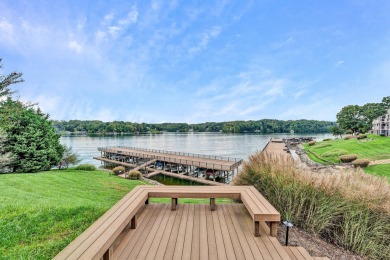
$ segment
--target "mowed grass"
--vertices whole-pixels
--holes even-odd
[[[54,171],[29,174],[0,174],[0,259],[51,259],[71,242],[126,194],[138,185],[149,185],[146,181],[126,180],[119,177],[110,175],[106,172],[98,171],[54,170]],[[208,199],[180,199],[179,203],[209,203]],[[165,203],[170,203],[170,199],[154,199],[150,202]],[[230,199],[218,199],[216,203],[231,203]]]
[[[375,160],[390,159],[390,138],[374,135],[368,135],[368,139],[359,139],[353,138],[348,140],[340,139],[336,139],[328,141],[317,142],[315,145],[311,146],[304,144],[305,149],[308,153],[309,158],[317,162],[325,164],[327,163],[326,161],[334,163],[340,163],[339,157],[343,154],[356,154],[358,157],[358,159],[369,159],[370,161]]]
[[[369,166],[366,168],[364,168],[364,170],[367,174],[368,173],[379,176],[386,176],[390,183],[390,164],[381,164],[379,165],[375,165]]]
[[[96,220],[106,211],[137,185],[146,184],[142,181],[132,181],[113,176],[109,177],[108,172],[98,171],[85,171],[64,170],[58,171],[43,172],[34,174],[6,174],[0,175],[0,195],[1,199],[0,210],[0,259],[49,259],[53,257]]]

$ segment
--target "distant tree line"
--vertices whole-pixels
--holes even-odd
[[[345,133],[350,134],[365,133],[372,129],[372,124],[373,120],[379,117],[384,115],[390,107],[390,96],[382,98],[382,102],[378,103],[368,103],[361,106],[357,105],[350,105],[343,107],[337,115],[337,126],[331,127],[331,132],[335,135],[341,135]]]
[[[122,121],[104,122],[96,120],[80,120],[58,121],[52,121],[54,127],[60,132],[94,134],[131,133],[129,134],[140,133],[158,133],[163,131],[168,132],[213,132],[236,133],[288,133],[292,131],[296,133],[322,133],[329,132],[331,127],[336,126],[335,122],[308,120],[286,120],[288,121],[269,119],[261,119],[263,120],[249,121],[212,122],[194,124],[180,123],[168,123],[154,124],[127,122]]]

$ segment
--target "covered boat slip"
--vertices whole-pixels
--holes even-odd
[[[101,157],[104,158],[114,159],[119,161],[132,163],[134,158],[139,158],[146,159],[150,160],[155,159],[162,162],[178,164],[210,169],[222,171],[233,171],[240,166],[243,160],[242,159],[226,157],[207,155],[177,152],[161,150],[150,149],[130,147],[119,146],[115,147],[99,147],[98,149],[101,153]]]
[[[257,190],[250,186],[218,186],[214,187],[200,186],[185,187],[179,186],[138,186],[128,194],[57,255],[55,259],[314,259],[305,257],[309,254],[295,254],[293,258],[289,254],[276,238],[277,224],[280,220],[280,215],[276,210]],[[179,198],[210,198],[210,205],[200,204],[180,204]],[[215,204],[215,198],[231,198],[240,200],[244,203],[230,204]],[[149,198],[171,198],[171,204],[163,204],[149,203]]]

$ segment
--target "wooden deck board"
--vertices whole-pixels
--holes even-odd
[[[118,247],[122,252],[115,251],[112,259],[211,259],[291,259],[276,238],[270,237],[261,227],[261,237],[254,237],[251,231],[252,219],[243,204],[218,205],[216,211],[210,211],[208,205],[202,204],[179,204],[176,211],[170,211],[170,204],[156,204],[152,203],[147,205],[141,215],[136,229],[129,229],[128,233]],[[280,254],[276,250],[284,251]]]
[[[183,215],[181,220],[175,245],[174,250],[174,254],[172,259],[174,259],[178,260],[182,259],[182,256],[184,245],[186,230],[187,225],[188,221],[189,208],[190,208],[188,204],[184,204],[183,211]]]
[[[227,207],[222,207],[222,210],[218,211],[219,212],[219,216],[220,218],[224,218],[225,222],[226,229],[229,235],[232,245],[232,249],[234,250],[235,258],[236,259],[247,259],[244,255],[242,244],[240,243],[239,236],[242,235],[239,231],[240,230],[236,230],[231,217],[228,211]]]
[[[200,206],[199,209],[194,210],[193,230],[192,233],[192,244],[191,255],[190,259],[193,260],[199,260],[200,258],[200,248],[201,250],[200,243],[200,214],[202,209]]]
[[[180,205],[179,203],[176,210],[181,212],[177,214],[177,218],[175,218],[175,222],[174,222],[172,230],[169,237],[168,243],[166,244],[166,248],[163,247],[158,249],[164,250],[164,259],[173,259],[174,252],[177,238],[178,238],[178,234],[180,226],[181,221],[183,217],[184,209],[184,205]]]
[[[200,246],[199,259],[202,260],[208,260],[209,252],[209,242],[208,244],[209,239],[207,235],[208,228],[207,227],[206,209],[206,205],[200,205],[199,232],[199,248]]]
[[[221,228],[222,237],[224,241],[225,249],[227,257],[227,259],[232,259],[230,260],[238,259],[235,252],[233,242],[228,229],[228,224],[226,221],[225,216],[223,213],[222,206],[221,209],[216,211],[219,221]],[[233,238],[237,238],[236,235],[232,234]]]
[[[243,231],[240,227],[239,222],[240,221],[232,211],[231,213],[231,205],[227,205],[226,207],[222,207],[227,223],[229,232],[233,241],[234,249],[235,250],[237,259],[254,259],[251,247],[250,247],[248,242],[245,237],[245,233]],[[249,232],[248,236],[252,235]]]

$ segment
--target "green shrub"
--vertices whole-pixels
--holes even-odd
[[[367,135],[365,134],[359,134],[359,136],[357,136],[357,139],[363,139],[367,138]]]
[[[316,149],[332,146],[332,144],[328,143],[322,143],[317,145],[313,148]]]
[[[89,164],[82,164],[77,166],[76,165],[75,170],[92,171],[95,171],[96,169],[97,168],[93,165]]]
[[[125,168],[122,166],[118,166],[112,169],[112,171],[115,172],[113,173],[117,175],[125,172]]]
[[[345,154],[347,155],[343,155],[339,157],[340,161],[344,163],[352,162],[353,161],[357,159],[357,155],[355,154]]]
[[[128,173],[129,179],[142,179],[142,175],[141,172],[140,172],[136,170],[132,170]]]
[[[311,146],[315,145],[316,142],[315,141],[311,141],[307,144],[309,144],[309,146]]]
[[[323,154],[323,157],[331,157],[344,155],[348,153],[348,151],[343,149],[336,149],[328,151]]]
[[[358,159],[352,162],[352,163],[354,167],[359,167],[363,168],[368,166],[370,162],[368,159]]]

